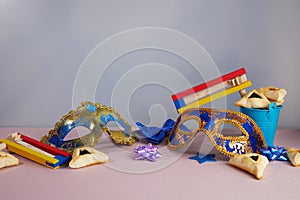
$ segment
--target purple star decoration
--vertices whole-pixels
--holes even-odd
[[[157,151],[158,149],[158,147],[152,146],[152,144],[150,143],[145,146],[140,146],[134,149],[135,155],[134,159],[139,160],[143,160],[145,159],[149,161],[154,162],[159,158],[163,156]]]

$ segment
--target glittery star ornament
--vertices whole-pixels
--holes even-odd
[[[213,154],[200,154],[199,152],[194,156],[189,157],[189,159],[198,161],[199,164],[202,164],[206,162],[216,162],[215,155]]]
[[[158,147],[154,146],[150,143],[145,146],[140,146],[134,149],[135,155],[134,159],[139,160],[145,160],[145,159],[149,161],[154,162],[159,158],[163,156],[157,151],[158,149]]]

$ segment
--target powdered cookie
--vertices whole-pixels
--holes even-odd
[[[268,99],[279,103],[280,102],[282,102],[287,94],[287,91],[286,90],[282,88],[271,87],[267,87],[265,88],[258,88],[258,91],[264,94]]]
[[[269,162],[267,158],[267,157],[264,156],[256,153],[252,153],[248,154],[239,154],[235,155],[230,158],[229,163],[234,166],[244,170],[254,175],[257,179],[261,179],[264,171]]]
[[[300,150],[293,148],[287,148],[287,155],[290,161],[295,167],[300,166]]]
[[[17,158],[10,154],[2,151],[0,151],[0,169],[6,167],[17,165],[19,164],[19,160]]]
[[[270,103],[270,101],[261,93],[256,90],[253,90],[247,94],[239,100],[235,102],[235,105],[238,106],[242,106],[246,108],[268,108]]]
[[[72,159],[69,164],[69,167],[72,168],[79,168],[95,164],[105,163],[108,162],[109,158],[107,155],[95,149],[88,147],[82,147],[74,150],[72,157]]]

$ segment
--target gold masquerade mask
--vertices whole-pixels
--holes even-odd
[[[174,150],[178,149],[184,146],[190,142],[198,132],[204,132],[208,137],[216,149],[220,152],[228,156],[232,156],[236,154],[256,153],[260,153],[260,150],[267,147],[262,133],[258,126],[251,118],[244,114],[239,112],[228,110],[223,110],[204,108],[199,108],[195,109],[190,109],[183,112],[177,119],[175,124],[172,129],[168,139],[168,147]],[[224,136],[219,130],[220,125],[224,124],[230,124],[236,127],[241,131],[242,135],[236,136]],[[196,120],[198,124],[198,128],[193,131],[189,131],[184,125],[185,122],[190,120]]]
[[[84,146],[88,146],[92,147],[96,145],[99,141],[103,132],[107,132],[110,136],[113,141],[118,144],[122,144],[131,145],[135,143],[135,138],[134,138],[131,126],[122,117],[117,111],[110,107],[104,105],[100,105],[100,103],[84,102],[75,110],[72,110],[66,115],[61,118],[59,122],[56,123],[54,129],[50,130],[48,134],[42,137],[41,142],[51,144],[66,151],[70,152],[77,148]],[[65,138],[73,128],[77,127],[79,126],[85,127],[90,130],[90,133],[78,138],[69,140],[64,140]],[[118,125],[125,129],[121,131],[115,131],[111,130],[106,126],[110,122],[114,122]]]

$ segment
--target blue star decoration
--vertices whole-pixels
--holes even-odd
[[[279,160],[280,161],[288,161],[287,152],[287,150],[283,147],[274,146],[270,146],[266,148],[261,150],[261,154],[265,156],[269,159],[269,161]]]
[[[189,157],[189,159],[198,161],[199,164],[202,164],[206,162],[216,162],[217,160],[215,159],[215,155],[213,154],[200,154],[199,152],[194,156]]]

